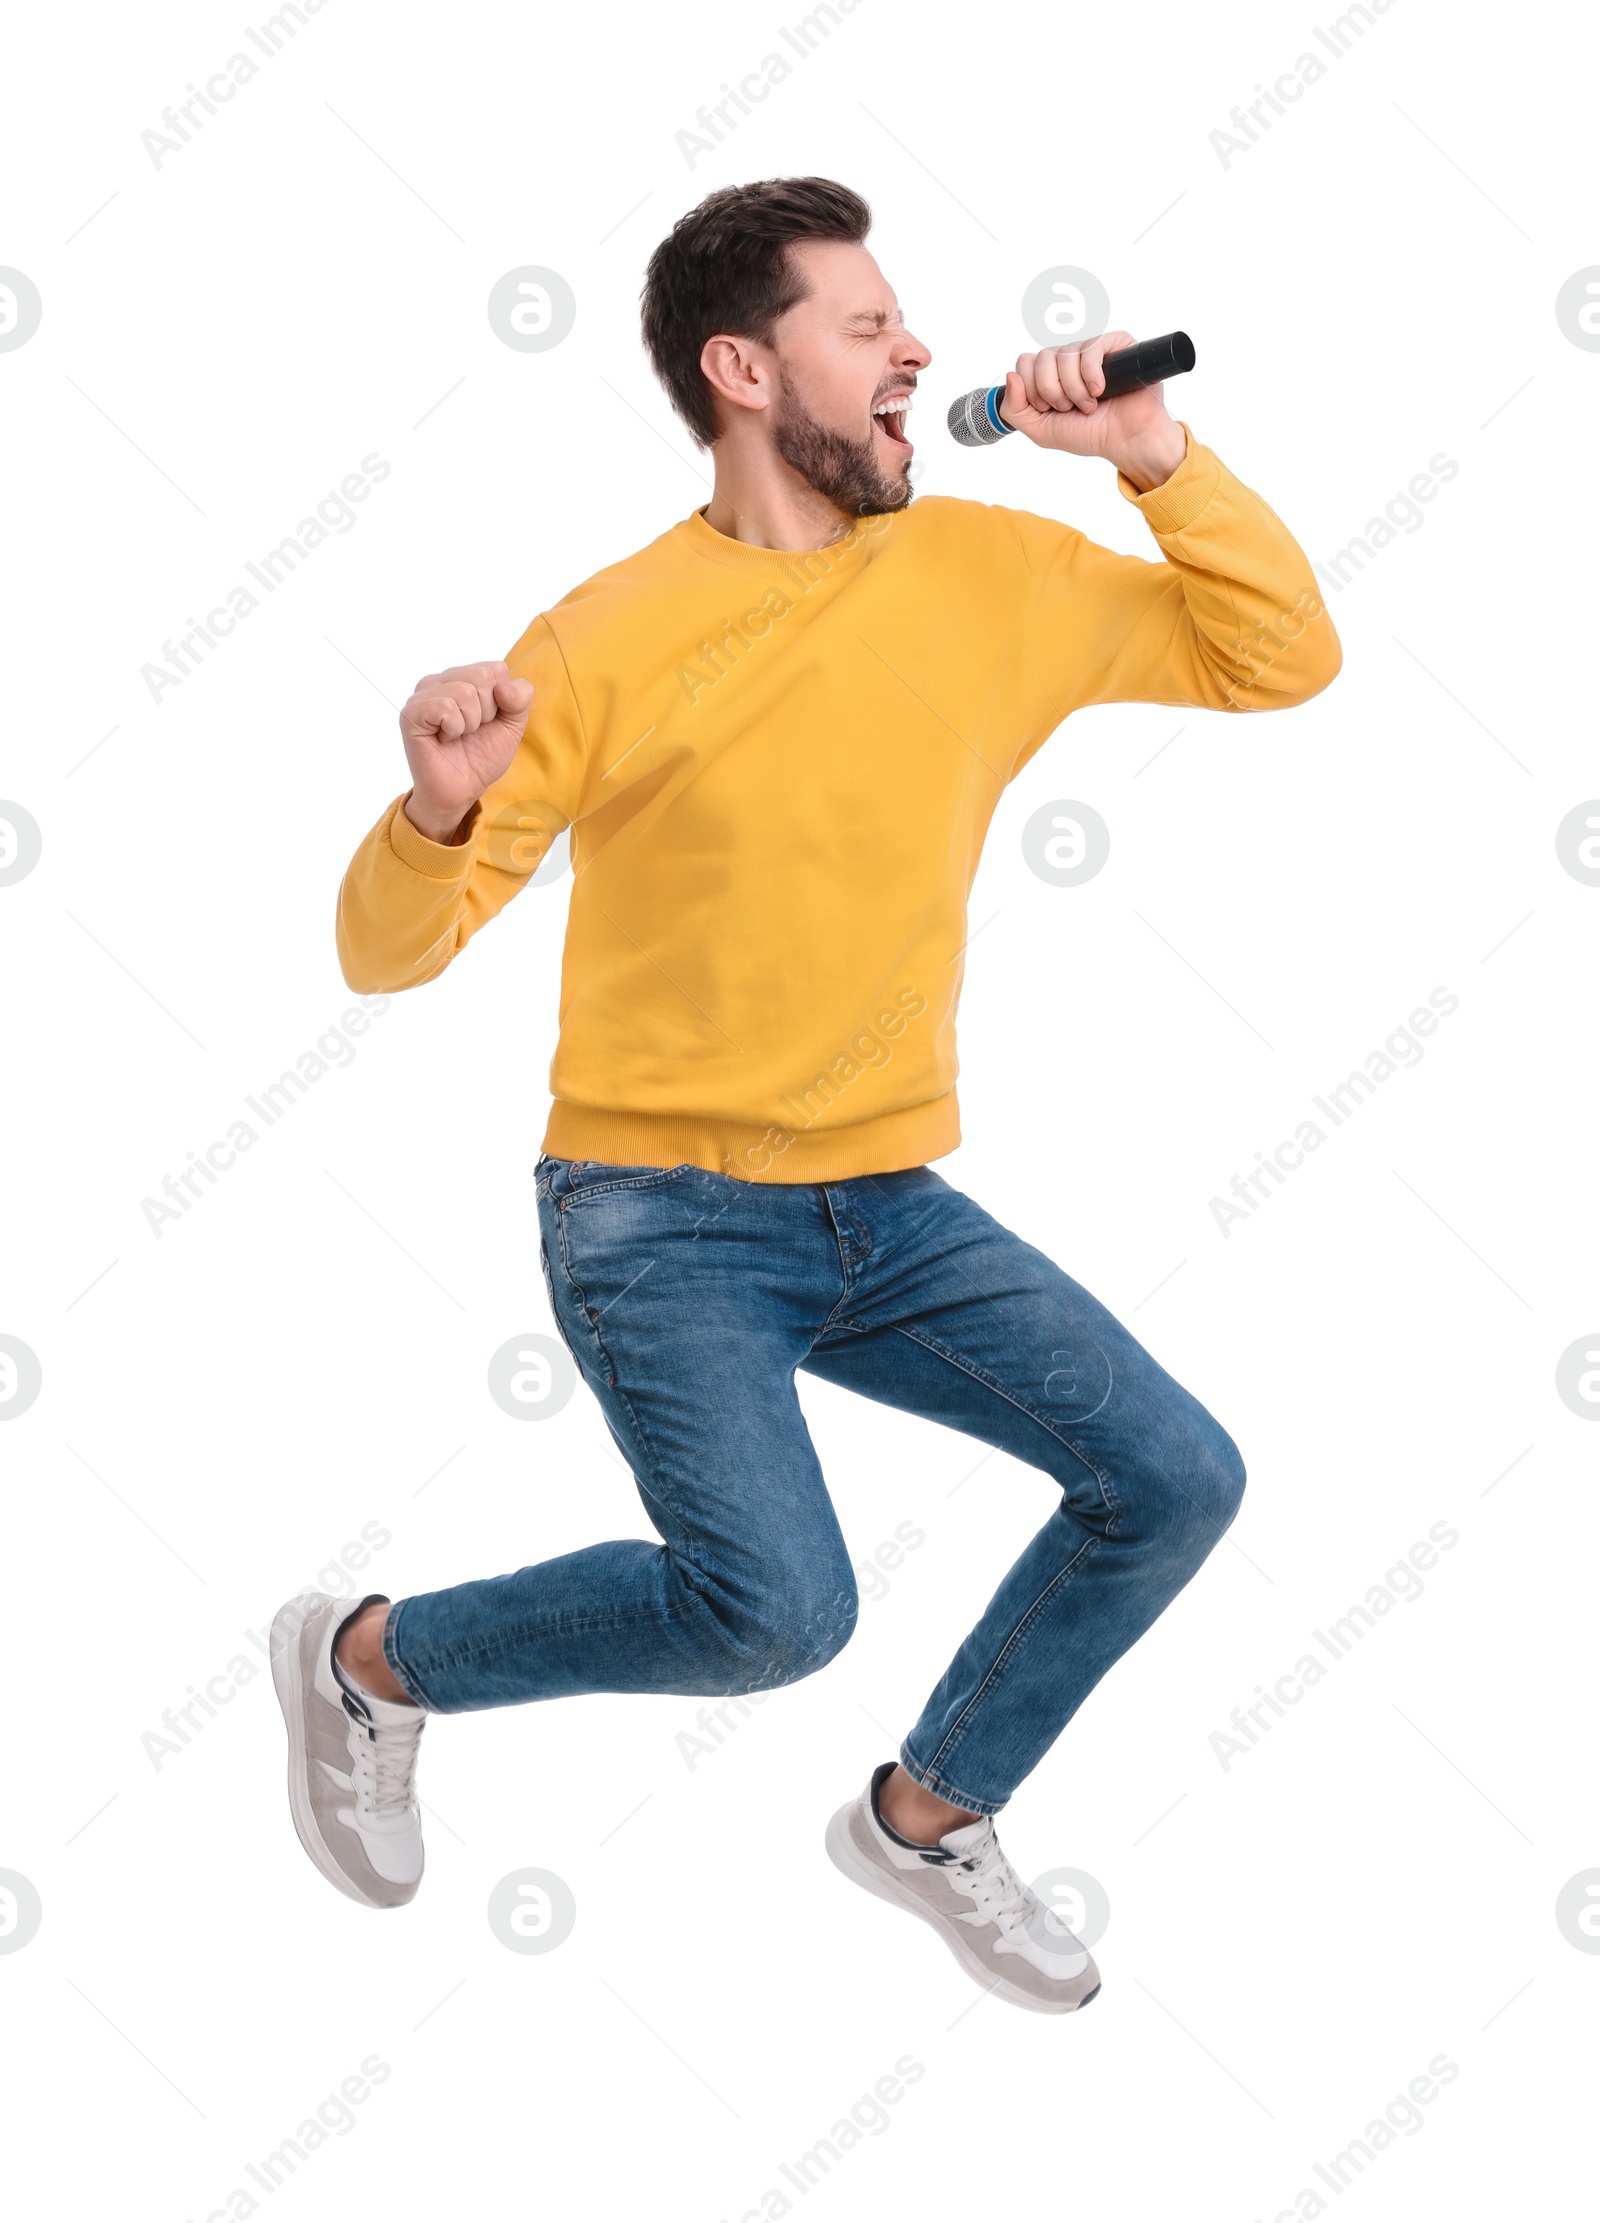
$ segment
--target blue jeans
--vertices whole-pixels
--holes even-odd
[[[906,1773],[946,1800],[982,1815],[999,1812],[1094,1687],[1198,1569],[1237,1511],[1245,1477],[1231,1438],[1084,1289],[926,1166],[818,1185],[757,1185],[691,1167],[624,1167],[541,1158],[536,1173],[544,1272],[558,1329],[601,1408],[661,1541],[602,1542],[502,1576],[405,1599],[389,1614],[383,1646],[396,1677],[423,1708],[448,1713],[598,1691],[729,1697],[786,1683],[826,1665],[849,1638],[859,1609],[853,1570],[795,1391],[796,1368],[963,1432],[1051,1475],[1062,1495],[958,1649],[899,1752]]]

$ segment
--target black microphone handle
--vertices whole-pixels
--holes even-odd
[[[1197,357],[1193,343],[1187,334],[1176,330],[1104,356],[1101,367],[1105,382],[1101,399],[1111,399],[1192,370]],[[989,446],[1016,430],[999,413],[1006,386],[1004,382],[959,396],[950,406],[946,421],[952,437],[967,447]]]
[[[1106,382],[1100,400],[1111,399],[1135,390],[1163,382],[1166,378],[1191,371],[1197,361],[1194,346],[1187,333],[1176,331],[1146,340],[1106,356],[1101,365]]]

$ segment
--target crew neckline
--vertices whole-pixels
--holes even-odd
[[[805,568],[809,559],[824,559],[826,568],[831,569],[841,556],[857,555],[873,535],[865,529],[871,521],[863,520],[858,538],[858,528],[854,526],[834,541],[820,548],[801,550],[770,549],[735,540],[708,525],[703,505],[690,514],[681,527],[693,549],[709,561],[754,575],[774,575],[790,572],[796,567]],[[892,526],[892,516],[885,521]]]

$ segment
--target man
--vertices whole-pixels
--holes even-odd
[[[911,503],[906,412],[928,361],[865,245],[867,206],[831,181],[795,178],[718,191],[683,219],[652,257],[643,298],[644,339],[675,406],[716,467],[711,502],[535,619],[508,657],[422,678],[400,717],[412,783],[360,845],[340,890],[337,947],[352,988],[388,992],[433,979],[522,886],[569,825],[574,870],[549,1121],[536,1173],[543,1271],[556,1324],[631,1469],[659,1543],[624,1539],[398,1603],[304,1596],[279,1615],[276,1675],[289,1726],[291,1802],[302,1843],[330,1882],[369,1906],[409,1901],[423,1870],[414,1763],[426,1716],[590,1691],[735,1696],[795,1680],[834,1657],[856,1619],[853,1572],[794,1391],[796,1368],[966,1432],[1050,1474],[1062,1498],[967,1635],[898,1752],[829,1826],[827,1851],[852,1881],[931,1923],[971,1976],[1016,2006],[1062,2013],[1095,1996],[1099,1974],[1005,1861],[992,1821],[1097,1682],[1196,1571],[1238,1509],[1244,1468],[1230,1437],[1087,1292],[929,1169],[959,1143],[954,1022],[970,883],[999,797],[1070,711],[1134,699],[1247,711],[1295,704],[1331,682],[1341,655],[1303,554],[1274,514],[1168,414],[1158,389],[1099,403],[1101,357],[1130,335],[1023,356],[1005,383],[1004,417],[1037,445],[1107,459],[1156,538],[1160,561],[1114,555],[1053,520],[945,497]]]

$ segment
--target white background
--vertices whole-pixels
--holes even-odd
[[[4,1430],[6,1759],[0,1857],[42,1896],[39,1935],[0,1964],[0,2070],[20,2212],[201,2220],[246,2186],[275,2214],[739,2216],[929,2212],[1253,2219],[1316,2213],[1301,2188],[1372,2218],[1555,2210],[1578,2165],[1599,1962],[1557,1929],[1556,1892],[1600,1859],[1592,1741],[1596,1429],[1556,1395],[1557,1358],[1600,1326],[1593,1169],[1596,890],[1561,869],[1554,828],[1600,787],[1591,691],[1596,358],[1557,329],[1557,287],[1595,260],[1591,73],[1574,21],[1398,1],[1335,63],[1293,7],[1012,14],[863,2],[721,148],[688,166],[674,135],[779,43],[783,9],[429,9],[332,0],[188,146],[154,166],[139,135],[247,42],[229,9],[33,11],[10,32],[0,257],[40,288],[42,327],[1,361],[9,637],[0,791],[43,828],[41,864],[0,896],[9,1094],[0,1326],[38,1354],[44,1389]],[[264,1671],[158,1769],[140,1742],[368,1522],[390,1533],[364,1579],[398,1597],[645,1527],[588,1392],[536,1427],[490,1402],[487,1358],[512,1335],[548,1331],[533,1199],[568,880],[530,890],[440,982],[390,1005],[358,1050],[158,1239],[140,1208],[351,1004],[333,953],[333,897],[350,852],[406,778],[392,712],[422,670],[506,651],[538,610],[705,499],[703,470],[636,341],[642,264],[675,216],[718,183],[802,171],[842,177],[872,201],[875,250],[934,360],[916,419],[921,488],[1037,507],[1118,548],[1154,553],[1106,468],[1009,444],[974,456],[944,438],[945,403],[1016,356],[1027,280],[1063,261],[1102,276],[1119,326],[1192,332],[1200,366],[1168,400],[1324,562],[1441,450],[1460,473],[1332,604],[1346,665],[1331,692],[1271,720],[1128,707],[1080,714],[1006,795],[976,887],[962,1027],[964,1148],[939,1167],[1111,1305],[1238,1438],[1251,1483],[1229,1542],[1076,1719],[1004,1818],[1020,1870],[1086,1869],[1112,1904],[1093,2013],[1051,2022],[982,1999],[925,1930],[850,1890],[823,1857],[823,1822],[887,1753],[1053,1494],[1043,1476],[813,1382],[802,1393],[857,1558],[912,1520],[926,1533],[829,1670],[772,1700],[691,1771],[675,1743],[694,1702],[609,1697],[434,1722],[422,1757],[429,1869],[415,1906],[380,1920],[334,1895],[296,1847],[282,1796],[282,1726]],[[339,535],[157,706],[139,673],[373,450],[393,468]],[[1460,1009],[1325,1148],[1225,1239],[1208,1206],[1439,986]],[[1208,1741],[1439,1521],[1460,1541],[1284,1721],[1224,1770]],[[1055,799],[1089,801],[1111,826],[1110,864],[1082,889],[1047,887],[1022,863],[1021,825]],[[572,336],[543,355],[502,346],[484,314],[494,280],[525,262],[555,267],[577,294]],[[551,1954],[508,1953],[484,1915],[495,1882],[533,1865],[570,1884],[577,1927]],[[1344,2195],[1314,2174],[1441,2053],[1460,2073]],[[245,2175],[372,2054],[390,2075],[275,2195]],[[810,2193],[779,2174],[908,2053],[926,2073]],[[1308,50],[1328,74],[1226,168],[1208,136]]]

